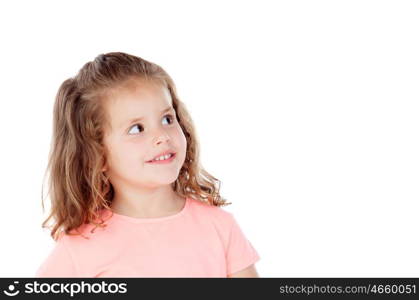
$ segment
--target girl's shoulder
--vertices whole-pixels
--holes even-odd
[[[84,242],[100,236],[106,233],[104,229],[109,225],[109,220],[107,220],[107,216],[104,210],[101,210],[99,216],[102,218],[95,219],[94,223],[88,223],[82,224],[76,228],[72,229],[67,233],[61,232],[61,233],[57,241],[66,244],[84,244]],[[104,220],[105,222],[100,221]]]
[[[219,222],[223,225],[228,225],[232,223],[234,219],[234,217],[232,213],[224,209],[224,207],[211,205],[202,201],[190,198],[190,213],[199,215],[201,218],[206,216],[211,219]]]

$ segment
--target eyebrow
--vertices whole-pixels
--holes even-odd
[[[128,121],[129,122],[124,122],[124,124],[131,124],[135,122],[137,122],[144,119],[144,117],[137,117],[139,118],[134,118]],[[162,112],[161,110],[161,114],[162,114],[169,111],[173,109],[174,111],[173,107],[169,107],[165,108]]]

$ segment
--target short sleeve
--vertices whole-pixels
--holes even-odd
[[[250,242],[245,236],[234,216],[230,213],[231,219],[231,223],[230,232],[227,249],[227,275],[230,275],[246,268],[258,261],[260,257],[258,253]]]
[[[74,262],[67,248],[64,238],[60,238],[56,243],[54,247],[45,260],[40,266],[36,272],[35,277],[77,277],[77,274]]]

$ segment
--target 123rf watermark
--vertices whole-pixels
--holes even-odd
[[[103,281],[101,282],[84,282],[86,281],[67,283],[57,282],[53,283],[43,282],[41,283],[36,280],[32,282],[26,282],[23,287],[19,286],[19,281],[14,281],[13,284],[8,285],[7,289],[3,290],[3,294],[12,297],[19,295],[20,293],[29,294],[68,294],[71,298],[76,294],[127,294],[127,283],[108,283]]]

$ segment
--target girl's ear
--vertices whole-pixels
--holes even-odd
[[[106,159],[104,159],[104,164],[102,168],[102,172],[103,172],[107,171],[108,167],[108,164]]]

